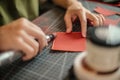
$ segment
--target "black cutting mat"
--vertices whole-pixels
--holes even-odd
[[[23,61],[19,60],[14,63],[10,65],[5,66],[0,68],[0,80],[63,80],[63,78],[67,75],[68,71],[73,63],[74,59],[79,52],[75,53],[71,52],[51,51],[50,49],[52,45],[52,42],[50,42],[48,47],[45,48],[40,54],[30,61],[26,62],[21,62]],[[65,26],[63,18],[64,16],[64,10],[63,10],[59,8],[54,8],[56,9],[53,9],[44,14],[40,17],[33,21],[33,23],[37,24],[39,26],[44,30],[46,34],[58,31],[65,31]],[[112,9],[118,11],[120,11],[120,9],[118,8],[108,6],[101,4],[91,2],[87,2],[83,0],[82,1],[83,5],[90,10],[93,11],[93,7],[94,8],[97,6],[106,7],[104,8]],[[77,24],[73,24],[75,30],[79,31],[80,30],[79,23],[75,23]],[[116,15],[114,16],[109,17],[111,18],[119,18],[120,16]]]

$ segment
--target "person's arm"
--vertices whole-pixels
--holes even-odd
[[[66,24],[66,32],[69,33],[72,31],[72,23],[76,18],[77,16],[79,19],[81,24],[81,28],[82,36],[85,37],[86,37],[87,23],[87,19],[91,21],[91,23],[95,26],[103,25],[104,24],[104,20],[105,20],[103,16],[100,14],[94,14],[92,13],[81,4],[82,3],[77,0],[53,0],[53,2],[57,5],[67,9],[64,19]]]
[[[64,8],[66,8],[70,6],[72,4],[78,0],[52,0],[55,4]]]
[[[32,23],[26,19],[25,18],[21,18],[21,19],[16,20],[8,24],[4,25],[1,27],[0,28],[0,51],[14,50],[18,51],[22,51],[24,53],[23,60],[28,60],[32,58],[37,55],[37,54],[40,49],[40,52],[43,48],[44,47],[48,44],[47,43],[46,37],[42,30],[37,26]],[[35,40],[36,38],[37,40],[37,41]]]

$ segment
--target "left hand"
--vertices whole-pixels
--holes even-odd
[[[36,56],[37,55],[39,50],[42,51],[42,50],[46,45],[47,47],[47,42],[46,37],[43,31],[37,26],[28,20],[24,18],[20,18],[20,19],[14,21],[8,24],[4,25],[1,27],[0,28],[0,51],[5,51],[9,50],[22,51],[24,53],[23,60],[29,60]],[[38,42],[36,41],[37,39],[38,41]]]
[[[87,23],[87,19],[91,21],[94,27],[95,26],[100,26],[104,24],[104,20],[105,20],[103,16],[100,14],[95,14],[91,13],[88,9],[84,8],[80,2],[76,1],[75,1],[70,5],[68,7],[64,18],[66,25],[66,30],[67,28],[66,32],[69,33],[72,31],[72,21],[74,21],[76,17],[78,17],[80,21],[81,25],[81,30],[83,38],[84,37],[86,37]]]

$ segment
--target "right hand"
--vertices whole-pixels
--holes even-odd
[[[91,12],[82,5],[79,1],[73,0],[73,3],[72,1],[71,5],[68,6],[67,9],[64,19],[66,24],[66,32],[69,33],[72,31],[72,20],[74,23],[74,20],[78,17],[80,21],[81,25],[81,30],[83,38],[84,37],[86,37],[87,27],[87,19],[90,20],[93,26],[100,26],[104,24],[105,18],[101,15],[95,14]]]
[[[18,50],[23,52],[24,53],[23,60],[28,60],[36,56],[39,50],[41,51],[43,48],[43,47],[47,46],[47,42],[46,37],[42,30],[37,26],[32,23],[26,19],[24,18],[20,18],[22,19],[19,19],[15,21],[13,21],[13,22],[6,25],[4,25],[1,27],[0,28],[0,51],[13,50]],[[38,42],[35,40],[36,38],[38,41]]]

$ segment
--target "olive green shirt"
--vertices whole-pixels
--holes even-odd
[[[38,16],[39,14],[39,0],[0,0],[0,25],[3,25],[8,23],[12,21],[21,17],[24,17],[30,20],[32,20]]]

